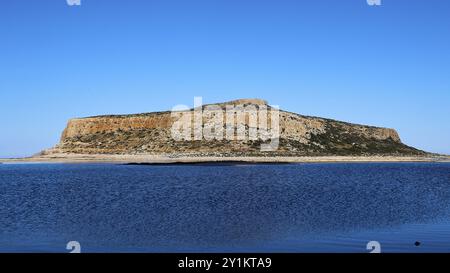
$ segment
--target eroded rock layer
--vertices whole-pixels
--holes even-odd
[[[172,127],[179,119],[182,113],[189,113],[193,116],[194,110],[187,110],[176,116],[171,112],[159,112],[142,114],[126,115],[103,116],[73,119],[69,121],[58,145],[44,152],[45,154],[58,153],[93,154],[170,154],[176,155],[185,154],[195,155],[244,156],[305,156],[338,155],[424,155],[424,152],[408,146],[402,143],[399,136],[395,130],[370,126],[352,124],[323,118],[305,116],[283,111],[279,111],[279,144],[278,149],[268,152],[261,151],[261,145],[270,141],[258,139],[249,141],[247,129],[246,135],[247,139],[197,140],[190,139],[178,141],[173,138]],[[257,99],[243,99],[227,103],[217,104],[223,112],[224,120],[226,106],[235,105],[250,106],[257,109],[270,108],[265,101]],[[247,117],[242,124],[236,123],[236,127],[242,125],[249,129],[254,126]],[[210,117],[203,115],[203,123],[211,122]],[[269,115],[269,125],[271,120]]]

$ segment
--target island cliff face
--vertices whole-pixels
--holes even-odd
[[[273,151],[261,151],[260,146],[268,140],[230,140],[226,139],[218,140],[174,140],[172,133],[173,124],[180,118],[172,112],[161,112],[127,115],[98,116],[94,117],[71,119],[64,130],[59,145],[42,153],[48,155],[56,153],[63,154],[162,154],[166,155],[215,156],[328,156],[332,155],[347,156],[365,156],[380,155],[411,156],[425,155],[426,153],[403,144],[397,132],[393,129],[353,124],[322,118],[306,116],[279,110],[279,144],[277,149]],[[225,103],[217,104],[225,112],[225,105],[235,105],[252,106],[258,109],[265,107],[270,108],[265,101],[257,99],[245,99]],[[248,128],[252,126],[247,116],[242,125]],[[210,117],[202,116],[203,120],[207,122]],[[183,112],[194,112],[193,108]]]

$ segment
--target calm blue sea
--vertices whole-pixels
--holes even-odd
[[[0,164],[0,252],[68,252],[65,245],[70,241],[79,241],[82,252],[362,252],[369,252],[366,248],[368,241],[379,241],[383,252],[450,252],[450,163],[361,163],[337,164],[249,165],[226,165],[135,166],[112,164]]]

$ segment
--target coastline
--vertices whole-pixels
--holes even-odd
[[[277,163],[356,163],[362,163],[403,162],[450,162],[450,156],[432,156],[434,155],[426,156],[315,156],[293,157],[261,157],[239,156],[232,157],[210,156],[185,156],[163,155],[147,155],[149,154],[135,155],[91,154],[51,154],[53,155],[38,156],[23,158],[0,159],[0,163],[111,163],[134,164],[181,164],[216,163],[246,163],[250,164]]]

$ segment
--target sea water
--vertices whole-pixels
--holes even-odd
[[[450,163],[310,163],[306,164],[256,164],[144,165],[140,166],[115,164],[0,164],[0,252],[68,252],[66,246],[69,241],[79,242],[82,252],[349,252],[365,253],[369,241],[379,242],[382,252],[450,252]]]

